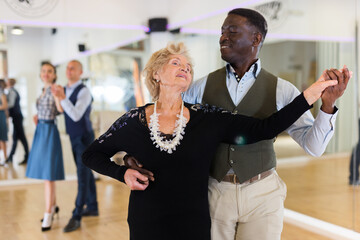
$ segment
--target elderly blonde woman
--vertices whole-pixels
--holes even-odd
[[[180,94],[188,89],[193,77],[193,70],[191,62],[184,45],[180,44],[170,44],[165,48],[154,53],[147,64],[144,71],[147,86],[155,103],[133,109],[122,116],[83,153],[83,163],[98,172],[109,176],[126,183],[131,189],[128,214],[128,222],[130,230],[130,239],[188,239],[210,239],[210,221],[207,188],[210,162],[215,152],[217,145],[221,142],[228,142],[234,144],[249,144],[260,140],[272,138],[292,124],[299,117],[318,99],[325,88],[337,84],[336,80],[325,81],[325,74],[315,83],[301,94],[290,104],[283,109],[265,120],[261,120],[234,114],[212,106],[192,105],[183,102]],[[148,178],[135,170],[117,165],[109,159],[118,151],[124,151],[130,154],[140,161],[144,167],[154,173],[155,180],[149,183]]]

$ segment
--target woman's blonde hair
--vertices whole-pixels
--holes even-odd
[[[175,43],[169,43],[165,48],[161,49],[156,52],[152,54],[143,71],[143,75],[145,78],[145,83],[149,91],[153,101],[155,101],[158,99],[160,90],[160,84],[154,78],[154,74],[162,68],[165,64],[169,62],[171,55],[180,54],[187,58],[191,67],[190,72],[193,78],[193,65],[190,56],[188,55],[188,51],[184,43],[181,42],[177,44]]]

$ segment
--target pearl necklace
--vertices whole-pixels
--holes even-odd
[[[161,151],[165,151],[170,154],[174,152],[176,150],[176,146],[180,144],[180,140],[182,140],[185,133],[185,129],[187,120],[184,116],[183,114],[184,102],[182,102],[181,110],[180,115],[178,113],[177,116],[178,118],[175,123],[175,128],[173,134],[171,134],[175,137],[171,140],[165,140],[164,137],[160,136],[161,132],[160,133],[159,126],[160,128],[158,117],[160,114],[156,113],[157,101],[155,101],[154,106],[154,111],[152,115],[150,117],[149,130],[150,128],[150,137],[153,142],[154,145],[156,145],[156,148],[160,148]]]

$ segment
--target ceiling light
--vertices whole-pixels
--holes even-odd
[[[17,26],[14,26],[11,31],[12,34],[15,35],[22,35],[24,32],[25,31],[21,28]]]

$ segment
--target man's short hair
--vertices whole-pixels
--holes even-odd
[[[79,65],[81,70],[83,70],[83,66],[81,62],[77,60],[74,59],[68,62],[75,62]]]
[[[13,78],[9,78],[8,81],[10,85],[10,86],[14,86],[16,83],[16,79]]]
[[[254,10],[245,8],[237,8],[232,10],[227,14],[235,14],[243,17],[247,19],[247,20],[250,24],[258,29],[258,30],[262,35],[262,41],[264,41],[267,33],[268,28],[267,26],[267,22],[263,16],[258,12]]]

